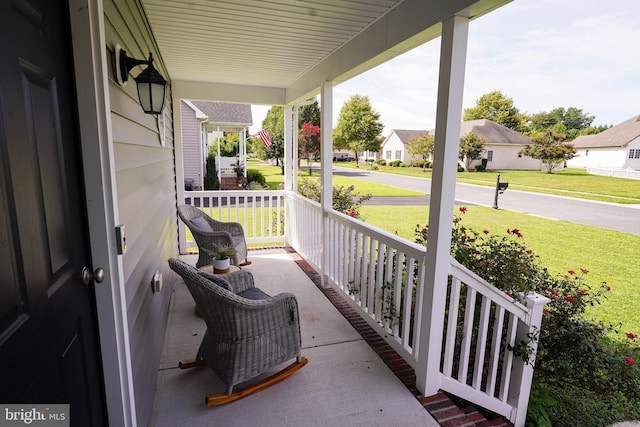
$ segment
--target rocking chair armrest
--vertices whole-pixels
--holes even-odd
[[[279,329],[286,325],[299,324],[298,304],[295,295],[288,293],[282,293],[268,299],[260,300],[252,300],[250,304],[245,305],[242,310],[238,310],[237,315],[244,320],[245,324],[250,326],[245,329],[244,332],[250,332],[251,335],[258,336],[267,333],[272,330]]]

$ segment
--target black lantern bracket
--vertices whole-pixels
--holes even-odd
[[[153,59],[151,51],[149,54],[149,59],[143,60],[136,59],[128,56],[126,51],[118,44],[115,45],[115,61],[116,79],[121,86],[125,86],[129,79],[129,73],[135,66],[142,65],[152,65]]]

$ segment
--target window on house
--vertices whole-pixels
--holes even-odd
[[[585,156],[588,156],[589,152],[588,148],[586,151],[585,149]]]
[[[635,152],[634,159],[640,159],[640,149],[636,149]]]
[[[631,159],[640,159],[640,149],[630,149],[628,158]]]
[[[391,158],[391,150],[386,150],[385,154],[385,158],[388,160],[392,159]]]
[[[634,149],[630,149],[629,152],[628,158],[631,159],[635,158],[634,157],[634,153],[635,151]]]
[[[401,160],[401,156],[402,152],[401,150],[396,150],[395,155],[395,159],[397,160]]]
[[[488,150],[487,153],[487,161],[492,161],[493,159],[493,150]]]

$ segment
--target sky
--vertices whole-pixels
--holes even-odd
[[[469,27],[463,108],[475,107],[478,97],[497,89],[512,100],[521,113],[533,114],[561,107],[574,107],[595,118],[593,125],[615,125],[640,113],[640,17],[638,0],[516,0],[471,22]],[[432,129],[435,125],[440,39],[436,39],[335,87],[333,94],[333,127],[345,101],[355,94],[366,95],[385,126],[383,136],[388,135],[392,129]],[[253,134],[259,129],[269,107],[253,106]]]

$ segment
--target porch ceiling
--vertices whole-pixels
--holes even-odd
[[[323,81],[331,81],[335,85],[440,35],[442,20],[457,14],[474,18],[501,6],[509,0],[247,0],[141,0],[177,96],[193,98],[199,93],[201,99],[222,101],[282,104],[304,99],[315,94]],[[198,90],[193,90],[193,82],[197,82]]]

